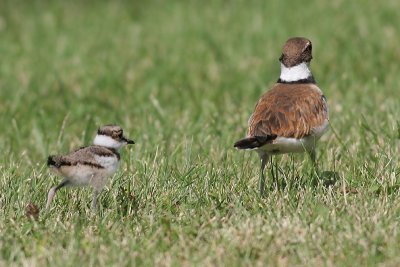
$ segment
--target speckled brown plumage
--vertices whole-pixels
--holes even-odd
[[[316,86],[312,84],[276,84],[272,89],[264,94],[256,105],[255,110],[249,121],[248,130],[248,137],[255,136],[264,136],[275,135],[279,137],[295,138],[299,139],[311,134],[315,128],[324,124],[328,118],[328,111],[325,99],[320,89]]]
[[[87,165],[93,167],[101,169],[103,167],[97,163],[95,156],[112,157],[114,156],[120,159],[120,155],[116,150],[100,146],[91,145],[93,146],[83,147],[78,149],[67,155],[49,156],[48,163],[49,166],[53,166],[57,168],[60,168],[64,166],[74,166],[79,164],[83,165]]]

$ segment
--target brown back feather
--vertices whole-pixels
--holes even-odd
[[[91,145],[93,146],[82,147],[78,149],[67,155],[49,156],[48,161],[48,166],[53,166],[57,168],[64,166],[74,166],[79,164],[90,165],[99,168],[103,167],[97,163],[95,156],[101,156],[112,157],[114,156],[120,159],[119,153],[115,150],[106,147]]]
[[[312,133],[313,129],[322,125],[328,118],[328,110],[326,101],[320,89],[316,86],[312,84],[276,84],[272,89],[264,94],[258,102],[254,112],[249,121],[248,136],[256,136],[277,135],[278,137],[297,138],[302,138]]]

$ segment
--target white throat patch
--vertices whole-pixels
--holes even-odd
[[[93,142],[95,146],[96,145],[111,148],[118,149],[122,147],[123,145],[123,143],[115,140],[108,136],[104,135],[101,135],[97,134]]]
[[[289,68],[285,66],[285,65],[281,63],[281,71],[280,78],[282,81],[289,82],[294,82],[299,80],[306,79],[312,76],[311,72],[309,68],[309,64],[308,64],[304,62],[300,64]]]

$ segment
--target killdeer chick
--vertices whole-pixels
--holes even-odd
[[[128,139],[123,135],[123,131],[121,127],[113,125],[106,125],[98,129],[93,145],[80,148],[66,155],[61,155],[49,156],[47,162],[48,166],[58,174],[64,177],[63,181],[58,185],[51,188],[48,194],[46,209],[48,209],[57,191],[62,187],[72,185],[80,186],[89,185],[93,187],[94,192],[92,202],[92,209],[96,207],[97,196],[106,183],[108,178],[114,174],[118,167],[120,159],[119,149],[128,144],[134,144],[134,141]]]
[[[290,153],[308,152],[314,165],[316,156],[315,149],[317,140],[325,133],[328,128],[328,109],[326,100],[322,92],[316,83],[310,69],[310,64],[312,57],[312,45],[311,41],[305,38],[296,37],[288,40],[285,44],[280,58],[281,68],[280,77],[275,85],[261,97],[255,107],[254,113],[249,117],[248,126],[247,137],[236,142],[233,146],[239,149],[250,149],[258,151],[261,161],[261,172],[259,186],[260,194],[264,195],[265,180],[264,171],[267,162],[271,155]]]

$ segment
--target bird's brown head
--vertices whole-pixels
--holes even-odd
[[[309,63],[312,58],[312,45],[311,41],[305,38],[301,37],[296,37],[288,39],[282,50],[282,54],[279,60],[285,67],[290,68],[294,66],[298,65],[304,62]]]
[[[123,133],[123,129],[119,126],[115,125],[106,125],[99,128],[94,143],[97,145],[102,145],[102,146],[118,148],[123,145],[130,144],[134,144],[134,141],[129,139],[125,137]]]

